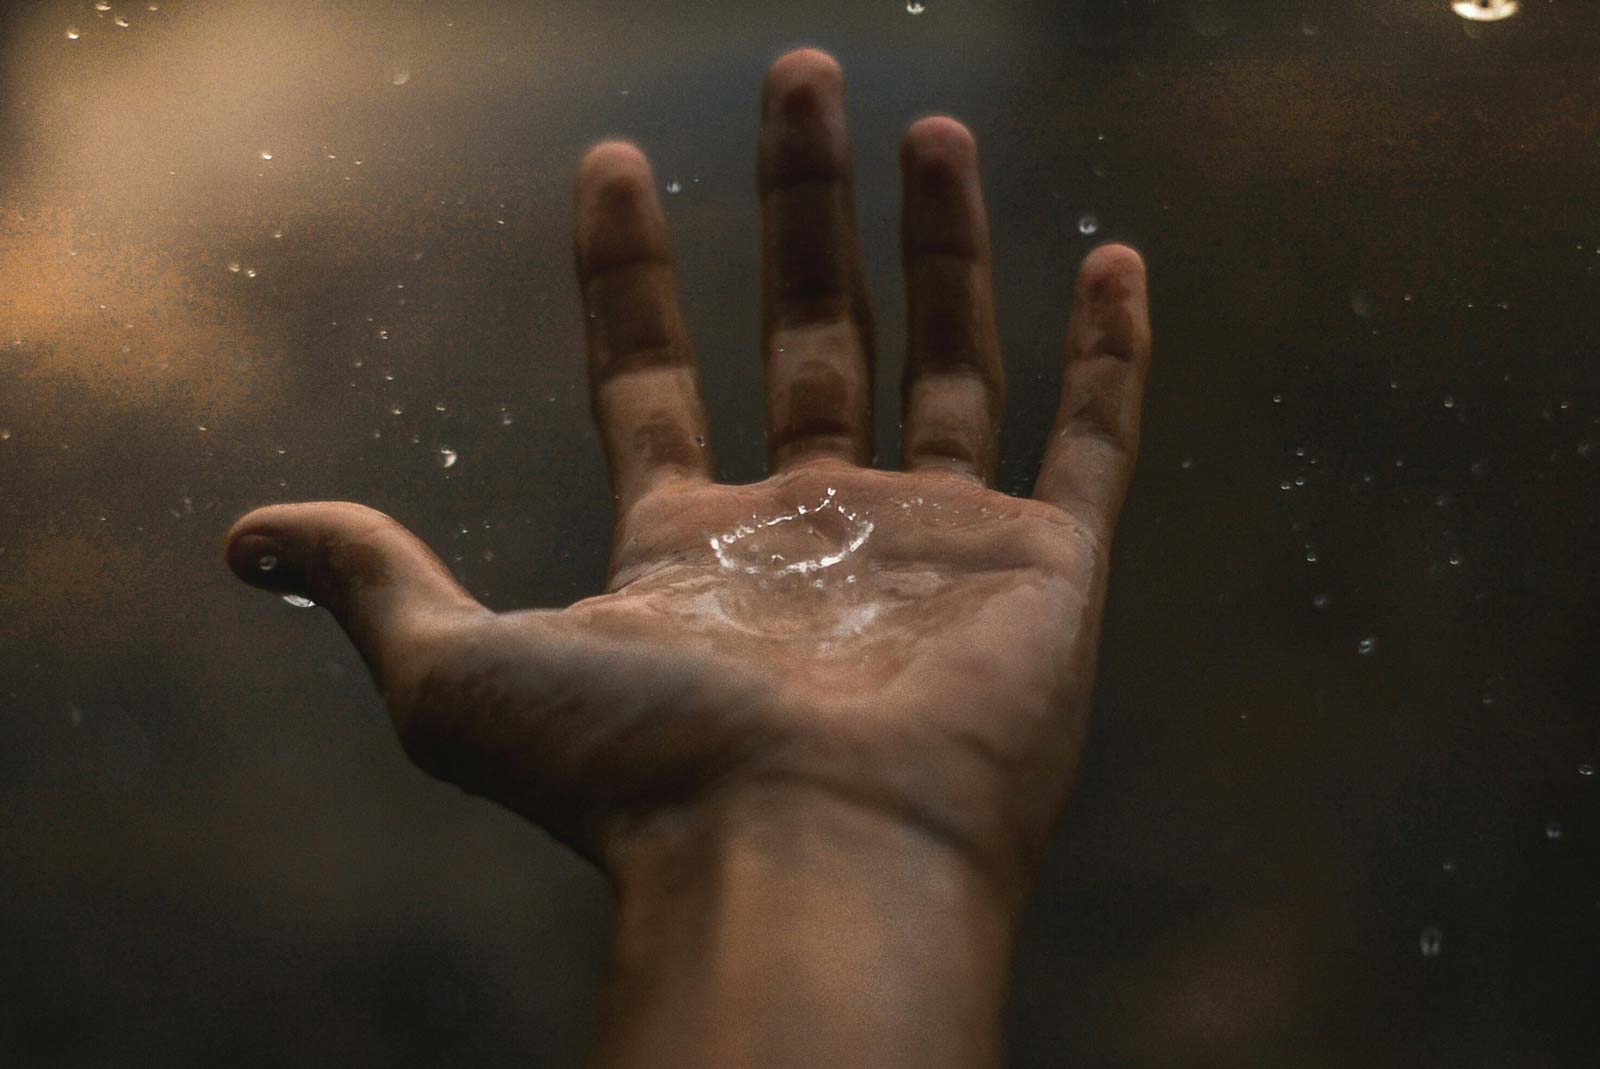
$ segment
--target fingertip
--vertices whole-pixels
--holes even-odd
[[[629,140],[617,138],[607,138],[596,143],[586,150],[580,162],[574,185],[581,190],[597,183],[601,184],[616,180],[645,180],[648,185],[650,166],[647,157],[641,147]]]
[[[843,69],[837,59],[827,52],[815,47],[801,47],[786,52],[771,64],[763,83],[764,96],[770,99],[781,99],[796,90],[843,84]]]
[[[909,126],[901,142],[901,161],[908,169],[917,164],[941,166],[945,169],[956,169],[976,160],[977,150],[975,137],[966,125],[950,116],[937,114],[921,117]]]
[[[1141,254],[1131,246],[1119,243],[1108,243],[1096,247],[1084,259],[1080,268],[1080,275],[1086,279],[1095,282],[1120,282],[1125,285],[1143,284],[1147,271],[1145,262]]]

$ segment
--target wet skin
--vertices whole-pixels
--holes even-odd
[[[1089,715],[1112,535],[1135,461],[1150,340],[1143,262],[1129,247],[1101,246],[1082,262],[1070,302],[1059,407],[1031,498],[995,491],[1005,385],[990,289],[990,256],[974,138],[958,121],[936,116],[913,123],[902,142],[904,259],[910,330],[902,397],[904,471],[873,468],[872,331],[857,241],[841,70],[828,55],[804,49],[779,58],[764,81],[757,179],[763,226],[762,306],[770,477],[754,485],[719,485],[694,355],[678,311],[657,184],[640,149],[623,142],[600,143],[582,159],[575,185],[575,259],[584,302],[591,398],[618,509],[605,592],[562,609],[495,613],[477,604],[429,549],[390,517],[351,502],[270,505],[243,516],[227,535],[227,562],[242,579],[271,591],[305,594],[333,613],[372,668],[406,752],[423,770],[525,814],[624,884],[651,870],[688,828],[736,820],[745,799],[826,799],[902,828],[971,869],[1013,916],[1067,796]]]

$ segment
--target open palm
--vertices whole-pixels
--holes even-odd
[[[1089,709],[1111,538],[1134,463],[1149,341],[1143,262],[1123,245],[1098,248],[1080,268],[1067,340],[1063,396],[1032,499],[995,491],[1005,382],[990,294],[988,236],[972,136],[956,121],[938,116],[914,123],[903,142],[903,248],[910,322],[903,398],[905,471],[872,468],[872,332],[856,234],[841,71],[828,55],[804,49],[777,60],[764,83],[758,177],[763,219],[763,303],[770,478],[749,486],[718,485],[694,357],[677,309],[663,217],[647,162],[633,145],[607,141],[587,154],[576,181],[576,258],[586,315],[592,401],[618,507],[606,592],[563,609],[494,614],[476,603],[425,546],[386,515],[342,501],[270,506],[245,515],[228,535],[228,562],[241,577],[272,590],[304,592],[332,611],[361,651],[386,697],[406,752],[425,770],[523,812],[617,877],[636,844],[740,800],[811,791],[900,820],[965,855],[1010,891],[1023,886],[1066,796]]]

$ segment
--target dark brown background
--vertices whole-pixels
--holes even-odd
[[[1148,258],[1157,342],[1139,471],[1117,539],[1094,734],[1069,815],[1022,933],[1010,1023],[1015,1067],[1582,1067],[1600,1058],[1600,779],[1578,769],[1600,764],[1597,551],[1600,4],[1530,0],[1507,22],[1471,25],[1441,0],[1252,3],[932,1],[915,17],[899,2],[227,3],[0,4],[0,1061],[9,1066],[578,1065],[586,1045],[611,913],[601,878],[534,828],[409,767],[357,658],[331,620],[239,586],[221,564],[221,533],[247,507],[274,501],[348,497],[390,511],[431,542],[491,607],[562,606],[601,588],[611,516],[602,452],[588,416],[576,292],[569,273],[569,177],[585,145],[606,134],[635,137],[683,192],[664,196],[725,479],[757,481],[763,468],[753,172],[757,85],[772,58],[799,43],[831,49],[847,68],[867,263],[880,321],[879,463],[894,467],[902,342],[895,142],[914,116],[946,110],[974,128],[983,158],[1010,388],[1004,490],[1029,493],[1056,400],[1071,274],[1093,240],[1129,240]]]

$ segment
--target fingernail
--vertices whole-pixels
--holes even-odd
[[[294,572],[285,547],[277,540],[269,536],[258,534],[247,534],[236,539],[229,549],[228,556],[229,564],[238,576],[248,582],[275,587],[281,585],[285,577]]]

